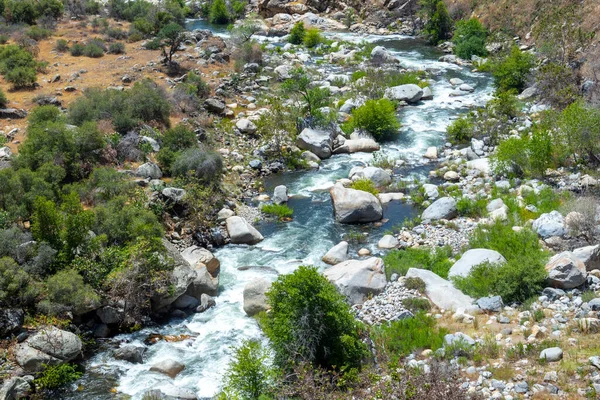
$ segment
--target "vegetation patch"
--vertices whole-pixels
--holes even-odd
[[[389,279],[394,272],[403,277],[410,268],[426,269],[435,273],[443,278],[447,278],[448,272],[452,265],[448,258],[452,256],[452,248],[447,247],[438,248],[434,250],[430,249],[410,248],[403,250],[394,250],[390,252],[384,257],[384,261],[386,274]]]

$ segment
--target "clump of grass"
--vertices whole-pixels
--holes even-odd
[[[423,312],[427,312],[431,309],[431,305],[429,301],[424,298],[415,297],[411,297],[402,300],[402,304],[405,308],[413,313]]]
[[[420,278],[416,277],[408,277],[404,279],[404,285],[407,289],[412,290],[416,290],[420,293],[425,293],[426,289],[426,285],[424,281]]]
[[[395,250],[388,253],[384,258],[385,270],[389,278],[394,273],[404,276],[409,268],[428,269],[443,278],[447,278],[448,272],[452,265],[449,259],[452,255],[451,247],[447,246],[436,250],[416,248],[411,248],[404,250]]]
[[[288,206],[284,204],[266,204],[261,207],[261,211],[266,214],[274,216],[281,220],[284,219],[293,217],[293,210]]]
[[[457,202],[457,211],[460,216],[467,217],[473,217],[471,218],[481,217],[485,216],[487,212],[486,208],[487,204],[487,200],[483,198],[479,199],[473,200],[467,197],[461,197]]]
[[[350,188],[367,192],[372,194],[376,196],[379,192],[372,181],[366,178],[362,178],[355,181],[350,185]]]

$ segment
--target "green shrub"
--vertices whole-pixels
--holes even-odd
[[[491,109],[496,117],[510,119],[516,118],[521,114],[520,109],[519,101],[514,90],[509,90],[502,92],[496,92],[493,99],[489,101],[486,107]]]
[[[410,290],[416,290],[420,293],[425,293],[426,291],[426,285],[424,281],[420,278],[416,277],[407,277],[409,278],[404,278],[404,279],[403,283],[406,288]]]
[[[44,364],[44,368],[39,377],[35,379],[35,383],[42,388],[49,389],[55,389],[61,387],[79,379],[82,375],[82,373],[78,371],[76,366],[72,364],[67,363],[53,366]]]
[[[113,39],[120,40],[126,39],[128,35],[127,32],[121,29],[109,27],[105,32],[107,36]]]
[[[451,143],[457,144],[470,143],[472,138],[475,136],[475,131],[474,133],[475,126],[470,115],[463,115],[451,123],[447,128],[447,134],[449,139]]]
[[[546,103],[550,105],[555,109],[562,110],[579,99],[581,96],[581,92],[577,82],[577,74],[570,66],[557,63],[550,62],[541,66],[535,75],[536,81],[536,85],[540,98]]]
[[[550,126],[559,128],[554,132],[553,143],[560,147],[561,158],[592,166],[598,166],[600,157],[600,109],[584,102],[583,100],[578,100],[567,107],[558,115],[554,119],[554,124],[552,117],[549,122]]]
[[[443,0],[420,0],[421,12],[426,21],[423,32],[429,42],[436,45],[450,38],[452,27],[452,22],[445,4]]]
[[[455,54],[461,58],[468,60],[470,60],[472,55],[481,56],[487,55],[487,51],[485,47],[487,34],[486,30],[477,18],[470,18],[472,19],[457,21],[456,28],[452,39],[455,46]]]
[[[62,53],[69,51],[69,48],[67,40],[63,39],[58,39],[56,42],[55,46],[55,50]]]
[[[162,40],[158,37],[148,41],[144,44],[144,47],[148,50],[158,50],[162,48]]]
[[[293,44],[298,45],[303,43],[306,35],[306,31],[303,21],[298,21],[291,30],[290,33],[289,40],[288,38],[289,43]]]
[[[355,128],[359,129],[363,129],[371,134],[377,140],[383,140],[397,135],[400,127],[396,113],[396,107],[394,103],[387,99],[382,99],[378,100],[369,100],[363,105],[353,110],[352,115],[352,123]]]
[[[402,300],[402,305],[408,310],[414,314],[421,312],[427,312],[431,309],[431,305],[428,299],[424,298],[414,297],[410,297]]]
[[[117,245],[130,244],[145,238],[149,242],[161,238],[163,234],[163,230],[162,226],[153,212],[147,209],[136,205],[128,204],[128,198],[120,196],[109,200],[106,204],[99,205],[94,209],[95,215],[94,232],[100,235],[105,234],[109,245]]]
[[[6,34],[0,34],[0,45],[3,45],[7,43],[10,38],[10,36]]]
[[[6,108],[7,104],[8,106],[9,101],[5,94],[3,90],[0,89],[0,108]]]
[[[530,74],[530,72],[534,65],[535,59],[530,53],[522,52],[517,46],[513,46],[509,54],[504,58],[494,63],[492,67],[492,74],[494,78],[494,83],[499,91],[507,91],[513,89],[519,91],[524,89]]]
[[[52,32],[50,30],[36,26],[32,26],[27,30],[26,35],[32,39],[36,41],[39,41],[47,38],[51,36]]]
[[[444,337],[448,332],[443,328],[437,327],[435,319],[422,313],[419,313],[413,317],[390,322],[389,324],[384,324],[372,328],[372,336],[379,353],[384,355],[394,366],[403,358],[415,352],[426,349],[430,349],[434,351],[444,346]]]
[[[120,42],[110,43],[108,53],[113,54],[125,54],[125,47],[124,43]]]
[[[37,9],[35,1],[30,0],[4,0],[4,16],[7,21],[14,24],[23,23],[30,25],[34,25],[36,20],[40,15]]]
[[[554,142],[549,132],[543,127],[535,126],[531,133],[525,133],[520,137],[512,137],[500,142],[496,150],[490,158],[492,168],[497,173],[520,177],[527,176],[540,177],[544,176],[546,169],[555,166],[556,162],[555,158],[556,146],[557,142]]]
[[[345,372],[352,368],[360,368],[362,359],[366,354],[366,347],[360,339],[361,325],[354,317],[343,295],[314,267],[301,266],[291,274],[280,276],[272,285],[271,289],[267,292],[267,301],[271,308],[270,312],[263,316],[260,322],[264,332],[270,342],[275,353],[275,363],[284,368],[292,367],[296,362],[306,362],[325,368],[336,368]]]
[[[5,78],[7,82],[11,83],[15,89],[28,88],[34,86],[37,80],[36,71],[34,68],[24,67],[18,67],[14,69],[9,71],[5,74]]]
[[[477,217],[484,217],[487,213],[486,207],[487,205],[487,199],[483,198],[473,200],[467,197],[461,197],[457,202],[457,211],[459,216],[476,218]]]
[[[83,278],[74,270],[63,270],[50,277],[46,283],[47,299],[38,304],[38,308],[43,312],[50,315],[59,315],[66,311],[72,311],[76,316],[92,310],[100,305],[100,298],[95,292],[91,286],[85,284]]]
[[[175,159],[172,165],[172,175],[182,177],[190,176],[206,183],[218,183],[223,171],[223,163],[219,154],[213,151],[199,148],[192,148],[184,151]]]
[[[34,301],[38,294],[38,290],[29,274],[10,257],[2,257],[0,260],[0,302],[3,306],[24,307],[29,305]]]
[[[366,71],[358,70],[360,71],[354,71],[351,76],[351,82],[355,82],[362,78],[367,76],[368,75]]]
[[[266,214],[275,216],[280,219],[291,218],[293,214],[293,210],[288,206],[284,204],[279,205],[277,204],[266,204],[261,207],[261,211]]]
[[[83,44],[79,43],[76,43],[71,46],[70,51],[71,56],[78,57],[78,56],[82,56],[84,53],[85,46]]]
[[[304,36],[303,42],[306,47],[310,49],[315,47],[319,44],[323,42],[324,39],[321,34],[318,28],[312,27],[308,29],[307,29]]]
[[[58,107],[51,105],[45,105],[34,108],[30,113],[28,117],[28,122],[32,125],[41,124],[47,122],[55,122],[59,121],[62,115],[60,110]]]
[[[83,55],[87,57],[94,58],[98,58],[103,56],[104,54],[104,49],[96,43],[89,43],[84,46],[83,51]]]
[[[447,278],[448,271],[452,265],[448,258],[452,256],[452,250],[448,247],[442,247],[434,250],[417,248],[409,248],[405,250],[394,250],[388,253],[384,258],[385,269],[388,280],[394,272],[403,277],[410,268],[426,269],[435,273],[443,278]]]
[[[379,192],[375,185],[370,179],[366,178],[362,178],[352,182],[350,186],[350,188],[357,190],[359,190],[370,193],[376,196],[380,193]]]
[[[231,19],[225,0],[213,0],[210,10],[209,18],[211,23],[218,24],[227,24]]]
[[[243,399],[259,399],[264,395],[269,394],[274,387],[274,382],[275,374],[270,362],[269,352],[256,340],[245,340],[240,346],[233,349],[234,353],[231,361],[225,373],[223,390],[222,395],[224,399],[236,398]]]

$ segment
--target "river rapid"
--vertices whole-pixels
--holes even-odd
[[[202,314],[195,314],[183,320],[173,320],[159,328],[148,328],[132,334],[118,335],[115,340],[143,346],[144,339],[152,332],[167,335],[192,335],[190,339],[174,343],[163,341],[148,347],[143,364],[132,364],[114,359],[109,351],[100,352],[87,361],[86,373],[69,394],[61,398],[95,400],[125,398],[110,392],[111,388],[134,399],[141,399],[145,391],[167,385],[173,385],[191,390],[200,398],[210,398],[218,392],[224,372],[230,359],[231,346],[237,345],[247,338],[261,338],[261,333],[254,319],[246,316],[243,310],[243,287],[254,278],[262,277],[273,280],[280,274],[290,273],[300,265],[315,265],[322,269],[327,266],[320,259],[329,249],[340,241],[347,232],[360,230],[368,233],[368,243],[360,244],[377,254],[376,242],[393,226],[417,214],[410,204],[393,202],[384,207],[384,217],[387,221],[377,227],[344,226],[335,222],[328,190],[338,178],[346,178],[352,166],[363,164],[372,160],[372,154],[359,153],[350,155],[334,155],[331,159],[323,161],[319,170],[279,174],[269,177],[265,183],[269,194],[278,184],[285,184],[292,197],[288,205],[294,209],[294,220],[288,223],[265,223],[256,225],[266,239],[255,246],[229,245],[213,252],[221,263],[220,288],[215,307]],[[490,77],[456,65],[438,61],[443,53],[420,40],[411,37],[363,35],[342,33],[328,33],[330,37],[348,41],[367,41],[386,47],[406,67],[432,71],[434,99],[402,108],[399,114],[402,124],[401,133],[397,140],[382,145],[382,151],[392,157],[406,159],[406,165],[397,171],[404,180],[424,179],[433,166],[421,158],[429,146],[444,146],[446,125],[471,107],[484,105],[491,96],[492,90]],[[148,370],[151,365],[168,357],[185,364],[185,369],[174,379]],[[475,88],[475,92],[459,97],[451,97],[452,88],[449,82],[450,78],[459,78]],[[208,26],[202,22],[191,22],[189,29],[204,29]],[[337,73],[344,72],[340,67],[319,65],[323,71],[333,70]],[[253,268],[243,271],[237,269],[245,266],[265,266],[270,268]],[[224,36],[227,32],[222,30],[214,33]],[[356,254],[356,247],[350,249],[350,254]]]

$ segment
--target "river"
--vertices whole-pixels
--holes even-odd
[[[320,260],[327,250],[339,242],[349,230],[368,231],[369,242],[361,245],[377,253],[376,243],[386,230],[415,215],[415,210],[406,203],[391,203],[384,208],[384,217],[388,221],[377,227],[342,226],[334,221],[328,188],[339,178],[345,178],[352,167],[370,161],[373,155],[360,153],[351,155],[336,155],[323,162],[319,170],[280,174],[269,177],[265,183],[269,194],[277,184],[286,184],[292,197],[289,204],[294,210],[294,220],[288,223],[267,223],[256,225],[266,239],[255,246],[228,245],[214,252],[221,262],[220,291],[215,307],[204,313],[193,315],[184,320],[174,320],[158,329],[158,333],[173,335],[183,334],[194,335],[193,339],[172,343],[163,341],[148,347],[143,364],[131,364],[113,359],[108,351],[99,353],[87,362],[85,375],[66,397],[72,399],[100,400],[120,398],[109,390],[113,387],[134,399],[141,399],[144,391],[170,384],[192,390],[201,398],[209,398],[218,392],[223,375],[230,358],[231,346],[240,344],[244,338],[261,338],[261,333],[255,321],[244,314],[242,307],[244,286],[254,278],[263,277],[274,280],[278,274],[290,273],[300,265],[315,265],[321,268],[327,267]],[[443,53],[420,40],[411,37],[362,35],[339,33],[329,35],[350,41],[364,40],[384,46],[394,54],[405,67],[432,70],[434,99],[404,108],[399,114],[403,129],[397,140],[383,144],[382,150],[390,156],[407,160],[407,165],[397,171],[403,180],[423,179],[431,168],[421,157],[429,146],[443,146],[445,142],[445,128],[452,120],[472,107],[485,104],[492,92],[490,76],[471,72],[468,68],[437,61]],[[174,379],[149,371],[150,365],[167,358],[174,359],[185,364],[185,369]],[[462,97],[451,97],[452,88],[448,81],[456,76],[475,88],[475,92]],[[157,332],[156,328],[118,336],[114,339],[141,345],[150,332]],[[243,266],[269,266],[273,271],[263,269],[237,270]],[[212,28],[204,22],[192,22],[190,28]],[[217,30],[217,35],[226,36],[226,30]],[[349,250],[355,255],[358,247]]]

